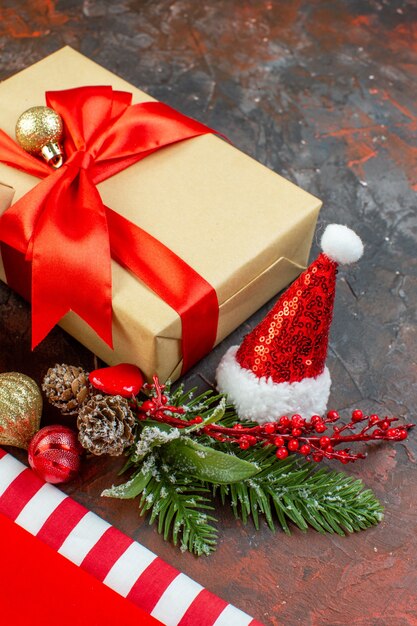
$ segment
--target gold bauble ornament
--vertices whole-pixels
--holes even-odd
[[[63,150],[60,143],[63,136],[63,124],[62,119],[58,113],[52,109],[46,106],[35,106],[22,113],[17,122],[15,131],[18,144],[26,151],[37,156],[41,156],[51,165],[56,169],[60,167],[63,163]]]
[[[39,429],[42,410],[42,397],[40,389],[34,380],[23,374],[14,372],[0,374],[0,445],[9,445],[27,449],[33,436]]]

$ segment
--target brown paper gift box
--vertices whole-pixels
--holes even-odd
[[[220,316],[216,344],[220,341],[299,274],[306,264],[320,204],[319,200],[271,171],[219,138],[207,135],[163,149],[98,185],[104,203],[156,237],[187,262],[216,289],[220,307]],[[113,280],[114,352],[75,314],[69,313],[62,319],[61,326],[107,363],[130,362],[138,364],[149,377],[155,372],[163,379],[176,379],[181,373],[181,322],[174,310],[131,274],[112,261]],[[66,47],[0,84],[0,127],[13,138],[17,116],[29,107],[45,103],[44,91],[66,89],[87,85],[110,85],[116,89],[133,92],[133,103],[153,100],[149,96],[70,48]],[[38,179],[0,163],[0,182],[15,188],[15,201],[37,183]],[[3,188],[3,200],[8,198],[10,191]],[[4,268],[0,266],[0,277],[5,281]]]

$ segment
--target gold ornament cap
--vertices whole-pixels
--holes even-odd
[[[45,106],[36,106],[30,108],[21,114],[17,122],[15,131],[18,144],[26,151],[37,156],[42,156],[46,162],[56,169],[60,167],[63,163],[63,150],[61,145],[64,129],[61,116],[55,111],[49,107]]]
[[[15,372],[0,373],[0,445],[9,445],[27,449],[30,441],[39,428],[42,411],[42,397],[40,389],[34,380],[23,374]]]

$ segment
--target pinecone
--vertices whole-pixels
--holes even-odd
[[[71,415],[77,413],[80,408],[88,398],[92,390],[91,384],[89,383],[88,374],[80,367],[63,364],[56,364],[54,367],[49,369],[43,381],[42,388],[49,402],[60,410],[64,414]]]
[[[99,394],[92,397],[80,410],[78,415],[77,424],[79,431],[79,440],[82,446],[95,455],[108,454],[112,456],[120,456],[124,449],[133,443],[134,438],[132,430],[135,423],[135,418],[130,408],[127,400],[120,396],[104,396]]]

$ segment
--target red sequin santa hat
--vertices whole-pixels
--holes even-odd
[[[330,224],[324,232],[321,240],[322,254],[303,272],[280,298],[264,320],[249,334],[245,337],[241,345],[231,347],[222,358],[216,373],[219,390],[234,404],[240,418],[253,420],[262,423],[275,420],[284,415],[299,414],[306,418],[325,412],[330,391],[331,380],[329,371],[325,364],[327,353],[329,331],[332,319],[337,268],[339,263],[348,264],[357,261],[363,254],[363,243],[352,230],[342,225]]]

